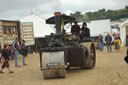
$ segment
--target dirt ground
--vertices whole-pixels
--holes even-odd
[[[128,64],[125,63],[123,59],[126,54],[126,46],[125,48],[121,48],[119,52],[113,50],[113,52],[111,53],[107,53],[106,48],[106,46],[103,52],[100,52],[97,50],[96,56],[97,54],[96,66],[94,69],[88,70],[74,69],[67,71],[67,73],[66,78],[62,79],[56,79],[44,80],[42,75],[42,71],[40,71],[39,66],[39,55],[37,54],[31,54],[26,58],[26,62],[28,65],[17,68],[14,65],[14,60],[12,60],[10,61],[11,69],[13,69],[15,73],[11,74],[9,74],[7,69],[4,69],[4,74],[0,74],[0,85],[128,85]],[[19,56],[18,62],[21,66],[22,64],[22,58],[23,57]],[[1,67],[1,63],[0,65]]]

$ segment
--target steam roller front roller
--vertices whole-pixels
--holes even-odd
[[[64,51],[56,51],[52,52],[43,52],[42,55],[42,64],[43,72],[42,70],[43,74],[44,79],[48,79],[61,78],[65,78],[66,76],[66,71],[64,61]]]
[[[94,43],[90,42],[84,42],[86,43],[81,43],[81,44],[85,49],[84,51],[83,49],[83,54],[85,58],[84,57],[84,62],[82,67],[80,68],[85,69],[91,69],[95,67],[96,61],[96,53]]]
[[[54,66],[56,67],[51,67],[43,70],[43,75],[44,79],[48,79],[61,78],[65,78],[66,74],[66,71],[64,67],[62,66],[57,67],[59,66]]]

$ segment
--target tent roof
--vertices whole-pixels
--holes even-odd
[[[119,27],[128,26],[128,20],[125,21],[119,25],[121,26]]]
[[[51,25],[46,24],[44,19],[41,19],[39,16],[31,15],[26,17],[23,19],[19,21],[24,22],[33,22],[34,30],[34,36],[35,38],[40,37],[44,37],[45,35],[49,35],[50,33],[54,33],[54,30],[49,26]]]

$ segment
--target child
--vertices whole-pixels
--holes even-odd
[[[14,73],[14,72],[10,70],[9,65],[9,60],[8,62],[9,58],[8,45],[6,44],[5,43],[4,48],[2,51],[2,60],[3,64],[1,68],[0,73],[4,73],[3,70],[5,67],[8,69],[9,73]]]

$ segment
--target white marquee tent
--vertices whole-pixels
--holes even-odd
[[[45,20],[41,19],[39,16],[33,15],[29,15],[31,16],[28,16],[21,20],[21,22],[33,22],[34,30],[34,37],[36,38],[40,37],[44,37],[45,35],[49,35],[50,33],[54,33],[55,31],[50,27],[51,26],[47,24],[46,25]]]
[[[128,35],[128,20],[124,22],[120,25],[120,36],[122,43],[122,47],[126,46],[126,35]]]

